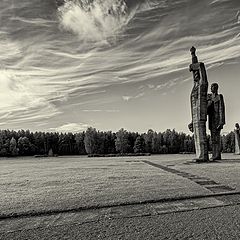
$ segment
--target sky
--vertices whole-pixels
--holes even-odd
[[[130,131],[145,132],[149,129],[160,131],[174,129],[190,134],[187,125],[191,122],[190,95],[193,84],[192,75],[188,69],[191,62],[190,48],[193,44],[197,48],[198,59],[206,64],[209,86],[214,82],[219,83],[219,93],[223,94],[226,107],[226,123],[223,134],[233,130],[236,122],[240,122],[239,99],[240,77],[240,0],[204,0],[197,2],[192,0],[160,1],[132,1],[127,6],[115,0],[96,0],[92,8],[87,4],[80,5],[69,1],[58,9],[54,1],[25,0],[21,1],[11,0],[0,3],[0,114],[0,129],[29,129],[33,131],[47,131],[72,132],[85,131],[89,126],[104,130],[118,131],[121,127]]]

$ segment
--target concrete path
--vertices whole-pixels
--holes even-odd
[[[193,239],[216,240],[223,239],[221,240],[231,239],[238,240],[240,236],[240,232],[239,228],[240,224],[240,208],[238,205],[221,208],[214,208],[199,210],[182,212],[178,212],[161,215],[139,216],[134,216],[126,218],[121,217],[110,219],[107,218],[101,219],[96,218],[95,220],[82,222],[82,216],[80,215],[73,222],[63,221],[71,216],[66,216],[57,224],[53,222],[47,226],[31,226],[25,227],[20,230],[15,230],[2,232],[1,239],[10,239],[14,240],[25,239],[29,239],[33,240],[38,239],[45,240],[74,239],[88,240],[97,239],[107,239],[111,240],[120,239],[147,239]]]

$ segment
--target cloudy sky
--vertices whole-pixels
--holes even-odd
[[[57,8],[54,0],[22,0],[0,1],[0,78],[1,84],[0,93],[0,129],[29,129],[33,131],[83,131],[89,126],[102,130],[111,130],[116,131],[122,127],[131,131],[145,132],[150,128],[157,131],[163,131],[169,128],[188,133],[187,125],[191,121],[190,104],[190,94],[193,83],[191,74],[187,69],[192,60],[189,50],[192,45],[196,46],[199,60],[204,62],[207,68],[209,83],[217,82],[220,86],[219,92],[224,95],[227,121],[224,132],[232,130],[236,122],[240,122],[240,106],[238,98],[240,87],[240,64],[240,0],[208,0],[196,1],[192,0],[132,1],[126,5],[116,0],[97,0],[90,6],[83,0],[81,5],[70,2]]]

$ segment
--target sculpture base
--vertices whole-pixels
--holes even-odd
[[[199,159],[195,158],[194,160],[193,158],[193,162],[198,163],[205,163],[209,162],[208,158],[207,160],[205,159]]]
[[[222,160],[220,156],[219,158],[210,158],[211,162],[212,161]]]

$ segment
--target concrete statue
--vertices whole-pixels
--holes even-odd
[[[236,155],[240,155],[240,128],[238,122],[237,124],[236,122],[234,131],[235,137],[235,153]]]
[[[208,94],[208,107],[209,125],[209,129],[211,133],[212,147],[212,160],[221,160],[221,138],[220,133],[223,128],[225,124],[225,106],[223,96],[222,94],[218,94],[218,84],[214,82],[211,86],[211,94]]]
[[[206,129],[207,113],[207,99],[208,83],[206,71],[204,63],[198,62],[198,59],[196,55],[196,48],[192,47],[190,50],[192,57],[192,63],[189,68],[189,69],[193,74],[194,85],[191,94],[190,98],[191,102],[191,106],[192,122],[188,126],[190,131],[194,133],[194,137],[196,153],[196,162],[205,162],[209,160],[208,154],[207,141]]]

